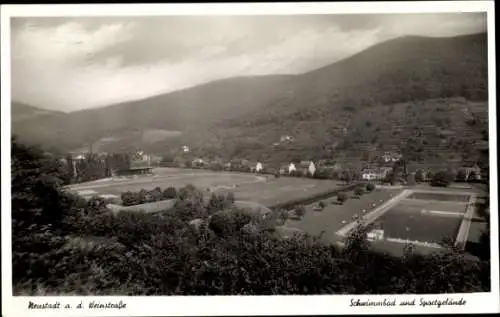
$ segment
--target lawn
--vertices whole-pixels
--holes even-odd
[[[202,189],[225,186],[231,187],[236,184],[242,184],[250,182],[256,182],[261,181],[254,175],[236,174],[207,172],[209,173],[190,172],[187,169],[185,174],[179,174],[152,176],[142,176],[135,179],[119,180],[109,180],[91,184],[86,184],[71,186],[71,188],[78,191],[87,190],[92,190],[102,194],[120,194],[126,191],[139,191],[142,189],[151,190],[157,187],[164,189],[170,186],[182,187],[188,184],[192,184]]]
[[[306,214],[299,220],[290,219],[286,222],[285,226],[299,229],[310,234],[317,235],[324,231],[323,238],[329,242],[335,242],[340,239],[335,233],[346,225],[354,220],[353,215],[363,215],[362,210],[365,209],[365,214],[398,194],[403,190],[400,189],[377,189],[370,193],[366,193],[359,198],[352,198],[352,192],[348,193],[349,199],[342,205],[335,204],[336,196],[323,201],[328,205],[321,211],[313,211],[313,205],[306,205]]]
[[[329,180],[321,180],[302,178],[281,177],[276,179],[272,177],[267,181],[263,182],[257,182],[241,185],[231,190],[235,193],[236,199],[254,201],[269,206],[289,201],[293,199],[299,199],[304,198],[330,190],[333,190],[344,185],[340,182]]]
[[[245,200],[257,202],[267,206],[288,201],[292,199],[306,198],[312,195],[338,188],[343,183],[331,180],[320,180],[305,178],[298,178],[284,177],[276,178],[270,175],[264,175],[240,173],[219,172],[200,170],[166,168],[162,169],[155,169],[155,175],[138,177],[134,179],[113,179],[70,186],[71,190],[84,194],[106,194],[119,195],[124,192],[129,191],[137,192],[142,189],[151,190],[158,186],[163,190],[170,186],[179,188],[191,183],[209,195],[209,191],[220,192],[224,193],[230,191],[234,193],[237,200]]]

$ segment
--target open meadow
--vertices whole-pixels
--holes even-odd
[[[137,192],[142,189],[151,190],[158,186],[163,190],[170,186],[178,188],[191,184],[205,192],[233,192],[237,200],[253,201],[267,206],[285,202],[291,199],[306,198],[313,195],[338,188],[342,186],[342,182],[331,180],[321,180],[305,178],[282,177],[276,178],[271,175],[250,174],[230,172],[219,172],[200,170],[169,168],[158,168],[153,170],[154,175],[125,179],[115,178],[80,184],[67,187],[67,189],[84,196],[101,195],[113,195],[120,196],[122,192],[130,191]]]

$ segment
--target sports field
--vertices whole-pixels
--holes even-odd
[[[455,241],[466,208],[466,204],[462,203],[446,202],[433,202],[422,200],[417,201],[410,199],[403,199],[398,204],[387,211],[380,217],[376,219],[374,223],[375,227],[384,231],[384,235],[386,239],[398,239],[423,242],[441,244],[444,238],[448,238]]]
[[[331,180],[319,180],[304,178],[294,178],[286,177],[276,178],[270,175],[261,175],[241,173],[217,172],[202,170],[196,170],[169,168],[158,168],[153,171],[155,175],[124,179],[117,178],[97,181],[69,186],[68,189],[85,196],[100,195],[113,195],[120,196],[122,192],[131,191],[137,192],[143,189],[149,190],[159,187],[163,190],[170,186],[178,188],[191,184],[204,191],[224,192],[233,191],[237,200],[255,201],[266,206],[294,199],[303,198],[326,191],[338,188],[342,183]]]

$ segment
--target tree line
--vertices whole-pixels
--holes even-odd
[[[77,159],[68,154],[64,160],[66,166],[68,178],[70,183],[76,183],[100,179],[107,177],[111,177],[114,170],[127,169],[131,167],[131,160],[130,155],[117,153],[111,154],[101,155],[94,153],[89,153],[83,158]]]

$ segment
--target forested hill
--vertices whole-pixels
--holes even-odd
[[[69,146],[78,147],[87,142],[105,137],[115,137],[120,144],[120,136],[137,130],[148,129],[181,130],[180,135],[157,142],[146,142],[143,147],[159,152],[172,144],[189,143],[195,148],[217,151],[224,150],[225,155],[244,155],[265,156],[269,154],[270,147],[280,135],[296,135],[295,152],[300,156],[319,149],[338,152],[344,150],[337,148],[345,140],[361,134],[362,143],[376,146],[377,142],[365,139],[364,132],[353,126],[359,123],[359,117],[369,112],[374,114],[369,125],[380,129],[384,128],[388,106],[392,104],[391,110],[402,104],[412,109],[413,122],[453,131],[459,128],[445,122],[428,122],[431,118],[449,116],[465,121],[468,117],[458,115],[465,113],[485,117],[487,106],[487,37],[484,33],[447,38],[434,38],[410,36],[395,39],[378,44],[344,60],[304,74],[289,76],[265,76],[227,79],[151,98],[108,107],[71,113],[61,123],[58,117],[51,125],[69,132],[64,135],[71,141],[60,143]],[[438,108],[422,102],[430,99],[444,103],[447,110],[436,116]],[[26,136],[41,129],[51,129],[43,125],[19,127]],[[449,107],[438,98],[464,97],[459,102],[454,101],[449,103],[462,106]],[[272,152],[278,155],[282,152],[273,148]],[[393,124],[403,124],[398,118]],[[396,137],[388,143],[393,143],[401,137]],[[476,139],[476,131],[470,135]],[[23,133],[18,133],[22,139]]]
[[[345,60],[299,76],[294,77],[294,87],[289,90],[286,98],[278,98],[254,115],[227,121],[211,130],[212,134],[199,135],[195,140],[220,148],[226,149],[230,154],[261,159],[271,158],[268,154],[284,159],[296,156],[309,159],[324,156],[360,158],[364,153],[396,149],[407,146],[405,140],[418,137],[421,159],[432,157],[438,160],[451,158],[448,154],[459,157],[470,155],[482,137],[482,129],[487,129],[487,40],[486,33],[448,38],[431,38],[412,36],[395,39],[374,46]],[[295,140],[293,144],[274,146],[282,135],[292,135]],[[447,151],[443,157],[437,157],[443,149]]]

